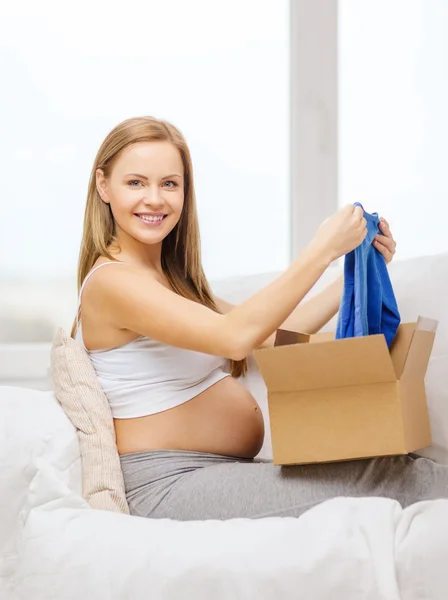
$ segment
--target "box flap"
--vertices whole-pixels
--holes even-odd
[[[315,334],[309,334],[282,329],[277,329],[274,346],[289,345],[297,343],[311,343],[335,340],[335,332],[319,332]]]
[[[255,351],[254,356],[270,393],[276,391],[282,392],[305,390],[396,381],[395,372],[384,335],[373,335],[364,337],[335,340],[318,343],[300,343],[292,345],[263,348]]]
[[[278,329],[275,336],[274,346],[281,346],[294,344],[299,343],[305,343],[309,342],[310,338],[309,334],[305,334],[283,329]]]
[[[417,322],[413,323],[406,323],[400,324],[390,349],[390,352],[397,379],[401,378],[408,356],[410,350],[413,343],[414,335],[414,331],[426,331],[435,334],[438,324],[437,320],[419,316]]]
[[[335,333],[334,331],[332,332],[320,332],[316,334],[311,334],[310,337],[310,342],[312,343],[330,341],[335,340]]]
[[[400,324],[391,346],[390,351],[391,358],[393,363],[397,379],[401,377],[409,350],[416,326],[416,323],[407,323],[405,324]]]
[[[405,370],[408,377],[412,375],[415,377],[424,378],[432,349],[434,339],[438,324],[438,321],[425,317],[418,317],[417,323],[408,323],[400,325],[390,349],[391,356],[397,378],[400,379],[404,374]]]
[[[413,379],[424,380],[433,346],[435,337],[435,333],[427,330],[419,330],[415,329],[414,333],[406,360],[401,378]]]

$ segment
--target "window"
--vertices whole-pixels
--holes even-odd
[[[390,221],[398,244],[396,257],[405,258],[448,251],[448,237],[445,232],[448,213],[448,181],[446,177],[448,126],[447,106],[448,102],[448,36],[448,2],[444,0],[339,0],[339,203],[343,204],[357,200],[365,201],[366,210],[379,212]]]
[[[65,6],[46,2],[35,4],[18,0],[7,9],[5,2],[0,9],[0,40],[2,87],[1,131],[2,193],[0,231],[0,342],[50,342],[57,326],[70,328],[76,309],[76,272],[87,184],[95,154],[104,137],[120,120],[147,113],[173,122],[182,130],[190,146],[194,164],[204,266],[209,279],[281,270],[288,265],[290,255],[289,206],[289,3],[285,0],[229,0],[223,4],[200,0],[129,0],[123,12],[104,0],[77,5],[75,13],[67,13]]]

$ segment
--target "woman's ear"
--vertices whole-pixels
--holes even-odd
[[[102,169],[96,169],[96,184],[97,190],[101,198],[105,203],[109,204],[111,202],[108,198],[107,189],[108,189],[107,182],[106,178]]]

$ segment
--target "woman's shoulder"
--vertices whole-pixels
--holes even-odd
[[[120,294],[120,290],[131,293],[126,279],[123,275],[125,271],[139,272],[138,267],[120,260],[112,260],[108,257],[100,256],[95,262],[84,280],[81,301],[82,307],[82,317],[84,342],[89,350],[93,350],[116,347],[123,345],[135,338],[135,333],[126,331],[115,325],[113,315],[113,307],[116,297]]]
[[[95,262],[85,276],[82,282],[81,292],[85,297],[87,290],[97,286],[94,284],[109,279],[115,279],[115,270],[129,267],[125,262],[118,260],[111,260],[106,257],[100,256]]]
[[[157,288],[159,284],[172,290],[167,280],[151,269],[132,261],[121,259],[110,260],[110,258],[101,255],[95,262],[84,280],[85,286],[83,293],[83,299],[87,304],[92,305],[97,309],[106,300],[113,300],[113,298],[119,296],[121,300],[125,296],[133,295],[134,297],[143,291],[148,289],[153,283]]]
[[[107,256],[100,255],[95,262],[87,275],[88,276],[104,265],[112,265],[116,266],[124,271],[142,275],[146,277],[152,277],[156,279],[156,275],[152,271],[152,270],[127,257],[114,257],[112,254],[112,259]],[[111,272],[113,278],[116,274],[115,269],[101,269],[101,273],[107,274],[106,277],[111,276]]]

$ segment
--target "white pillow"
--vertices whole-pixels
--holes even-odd
[[[76,430],[51,392],[16,387],[0,386],[0,491],[1,499],[0,522],[0,548],[2,552],[0,563],[15,553],[14,544],[15,532],[22,513],[25,517],[28,513],[29,504],[37,505],[45,503],[47,499],[34,496],[33,480],[42,469],[46,469],[46,476],[52,478],[57,486],[61,496],[74,495],[79,496],[82,502],[82,485],[81,460]]]
[[[76,428],[78,434],[83,471],[83,496],[93,509],[110,510],[130,514],[126,498],[124,481],[116,441],[116,437],[111,409],[99,382],[92,364],[86,351],[78,342],[67,335],[60,327],[55,336],[51,350],[51,370],[55,395],[66,414]]]

